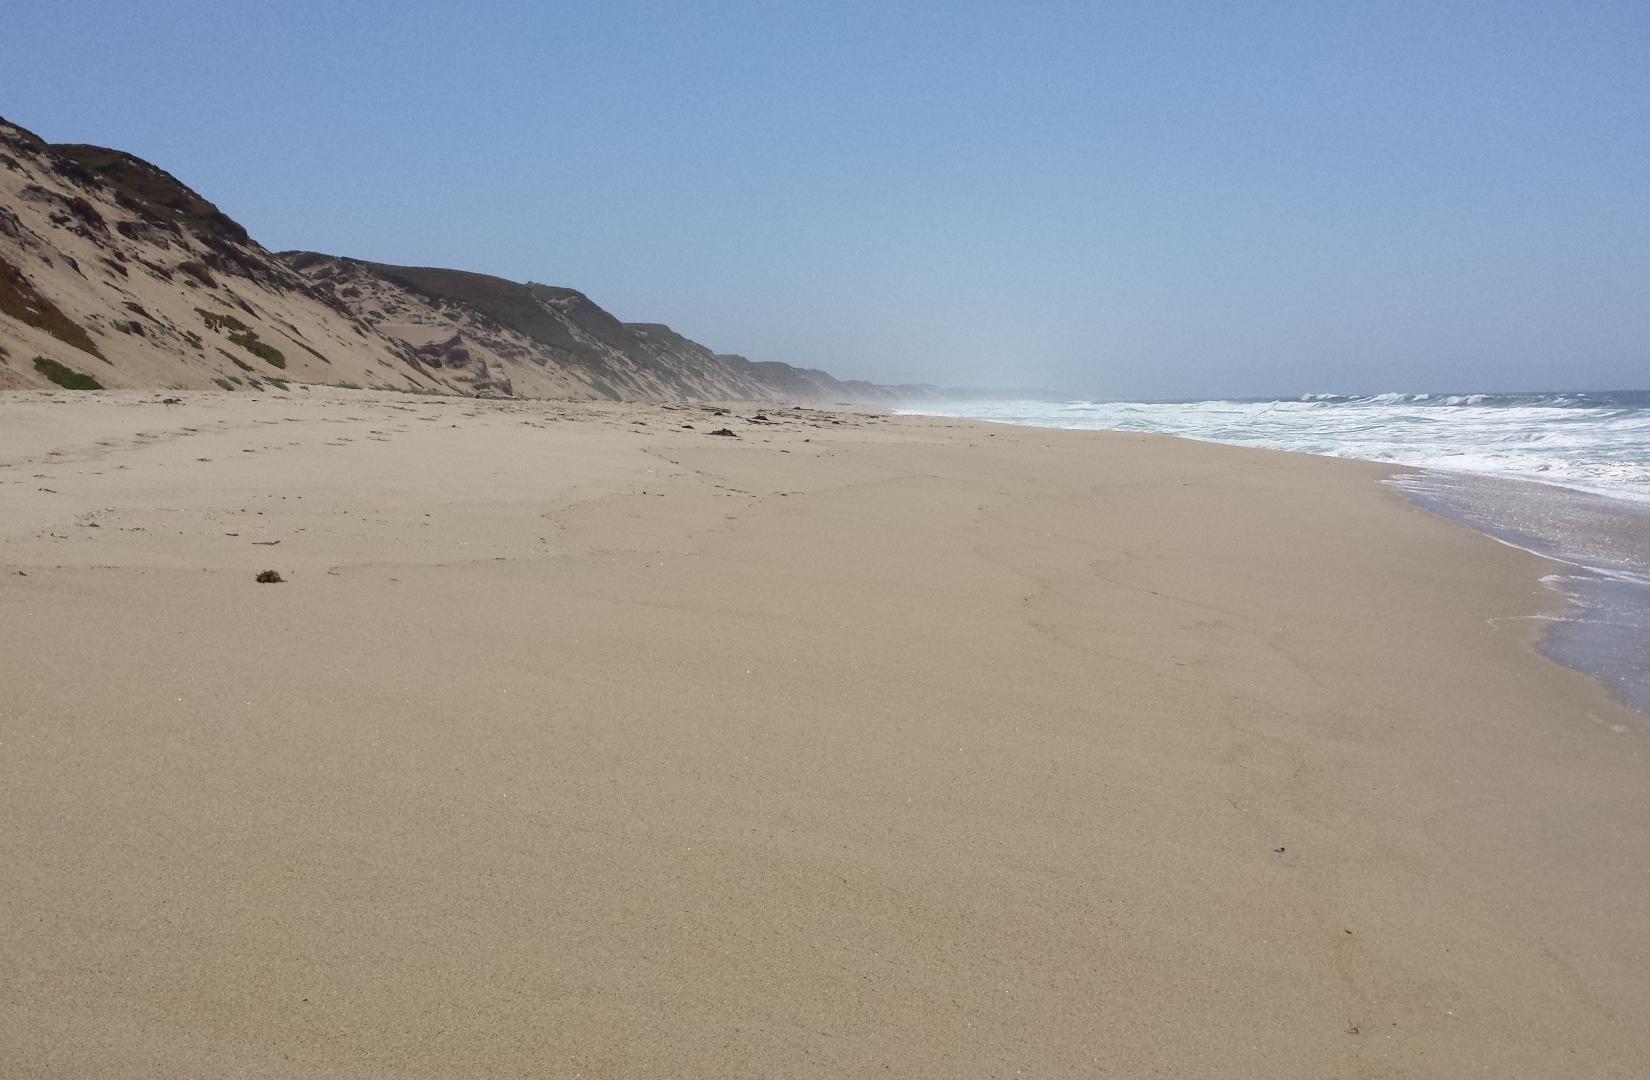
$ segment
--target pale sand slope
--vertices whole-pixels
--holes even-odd
[[[194,397],[170,409],[133,394],[0,398],[0,1073],[7,1077],[1466,1077],[1650,1076],[1650,725],[1533,650],[1543,563],[1408,506],[1372,466],[1134,436],[1049,432],[913,419],[734,425],[745,439],[710,438],[701,412],[311,393]],[[290,583],[254,584],[268,566]]]

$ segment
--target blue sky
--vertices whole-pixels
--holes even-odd
[[[782,4],[106,3],[54,0],[11,11],[0,74],[0,113],[53,141],[89,141],[131,150],[190,182],[272,248],[302,247],[384,261],[455,267],[578,287],[623,319],[664,321],[717,349],[886,380],[1044,386],[1087,395],[1177,397],[1379,391],[1647,387],[1650,371],[1650,3]]]

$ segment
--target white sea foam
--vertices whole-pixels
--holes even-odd
[[[1196,439],[1539,481],[1621,498],[1650,502],[1650,393],[1460,394],[1392,393],[1358,397],[1310,393],[1299,400],[1158,402],[1034,401],[944,403],[909,411],[1046,427],[1154,432]]]
[[[1362,397],[1315,393],[1294,401],[1092,402],[952,402],[910,411],[1044,427],[1154,432],[1202,440],[1404,464],[1425,471],[1395,480],[1417,502],[1479,528],[1504,543],[1541,555],[1565,567],[1544,580],[1563,589],[1572,602],[1567,612],[1544,614],[1552,627],[1542,646],[1553,658],[1604,679],[1629,703],[1650,715],[1650,508],[1650,392],[1525,395],[1393,393]]]

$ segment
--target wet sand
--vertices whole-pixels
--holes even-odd
[[[1512,546],[1546,557],[1553,567],[1545,582],[1567,596],[1566,609],[1547,627],[1541,649],[1552,658],[1601,679],[1630,707],[1650,717],[1650,503],[1522,480],[1432,471],[1395,478],[1395,483],[1422,506],[1468,524]]]
[[[1061,432],[837,411],[767,412],[502,402],[297,390],[290,395],[11,395],[0,397],[0,866],[0,1075],[39,1077],[859,1076],[1640,1077],[1650,1072],[1649,727],[1594,681],[1538,654],[1549,564],[1409,504],[1378,466],[1124,434]]]

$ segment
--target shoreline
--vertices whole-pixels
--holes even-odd
[[[1566,600],[1566,614],[1552,618],[1540,644],[1543,655],[1600,680],[1628,707],[1650,718],[1650,557],[1650,505],[1560,485],[1430,469],[1390,481],[1417,504],[1512,547],[1550,561],[1556,569],[1542,579]]]
[[[1650,391],[1572,391],[1557,393],[1385,394],[1368,396],[1308,395],[1301,398],[1141,402],[1111,401],[937,403],[901,411],[1070,430],[1108,430],[1166,434],[1208,442],[1288,451],[1526,482],[1650,506]]]
[[[11,994],[0,998],[0,1071],[43,1076],[192,1074],[498,1076],[553,1069],[596,1076],[1119,1075],[1639,1077],[1650,1039],[1631,1003],[1650,995],[1642,855],[1650,846],[1646,727],[1600,683],[1536,653],[1544,563],[1401,498],[1382,465],[1149,436],[812,409],[518,402],[317,391],[282,395],[0,395],[0,637],[18,674],[0,710],[0,856],[19,871],[0,880]]]
[[[1378,465],[1391,471],[1388,482],[1416,505],[1560,568],[1541,579],[1564,600],[1564,613],[1529,616],[1549,623],[1540,645],[1541,655],[1599,680],[1626,706],[1650,720],[1650,573],[1650,503],[1631,494],[1606,492],[1579,484],[1368,458],[1346,457],[1317,451],[1234,442],[1162,431],[1162,437]],[[1117,431],[1122,429],[1044,426],[1025,419],[971,417],[909,410],[902,415],[946,416],[992,424],[1053,430]]]

